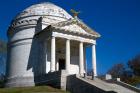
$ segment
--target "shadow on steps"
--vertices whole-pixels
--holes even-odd
[[[76,77],[76,75],[70,75],[72,76],[68,76],[67,79],[67,90],[71,92],[72,93],[116,93],[118,92],[110,91],[105,91],[99,88],[97,88],[97,87],[82,80]]]

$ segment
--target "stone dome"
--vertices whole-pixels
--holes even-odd
[[[42,16],[46,15],[47,16],[51,16],[63,18],[68,19],[72,18],[72,16],[68,14],[65,10],[60,7],[53,4],[49,2],[43,2],[45,3],[41,3],[33,5],[29,7],[24,10],[14,18],[16,19],[23,18],[23,17],[38,16]]]
[[[8,34],[12,32],[15,32],[15,28],[22,28],[26,26],[26,27],[33,26],[35,27],[40,17],[44,17],[47,18],[45,22],[49,25],[51,23],[55,23],[63,21],[65,21],[72,18],[72,16],[65,11],[65,10],[60,7],[55,5],[55,4],[48,2],[42,2],[44,3],[35,4],[27,8],[17,15],[12,21],[10,26],[8,30]]]

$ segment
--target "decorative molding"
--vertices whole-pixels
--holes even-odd
[[[18,20],[20,21],[16,21],[10,26],[14,28],[15,28],[22,25],[30,25],[31,24],[36,25],[38,20],[36,19],[30,19],[28,20],[20,20],[22,21]]]

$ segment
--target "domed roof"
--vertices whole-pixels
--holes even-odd
[[[29,7],[24,10],[18,15],[17,15],[15,19],[22,18],[23,17],[38,16],[44,16],[42,15],[51,16],[58,17],[68,19],[72,18],[72,16],[70,15],[63,9],[58,6],[55,5],[49,2],[43,2],[45,3],[41,3],[33,5]]]

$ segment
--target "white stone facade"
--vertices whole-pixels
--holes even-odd
[[[92,46],[92,57],[93,71],[95,76],[97,75],[96,66],[96,50],[95,52],[96,39],[101,36],[77,18],[74,18],[61,8],[51,3],[42,3],[34,5],[26,9],[21,13],[14,19],[10,27],[9,26],[8,35],[9,40],[8,43],[8,50],[7,71],[6,73],[7,79],[6,87],[17,86],[28,86],[35,85],[35,79],[34,77],[42,75],[48,73],[64,69],[66,70],[68,75],[74,74],[78,74],[83,75],[85,72],[85,53],[84,48],[89,45]]]

